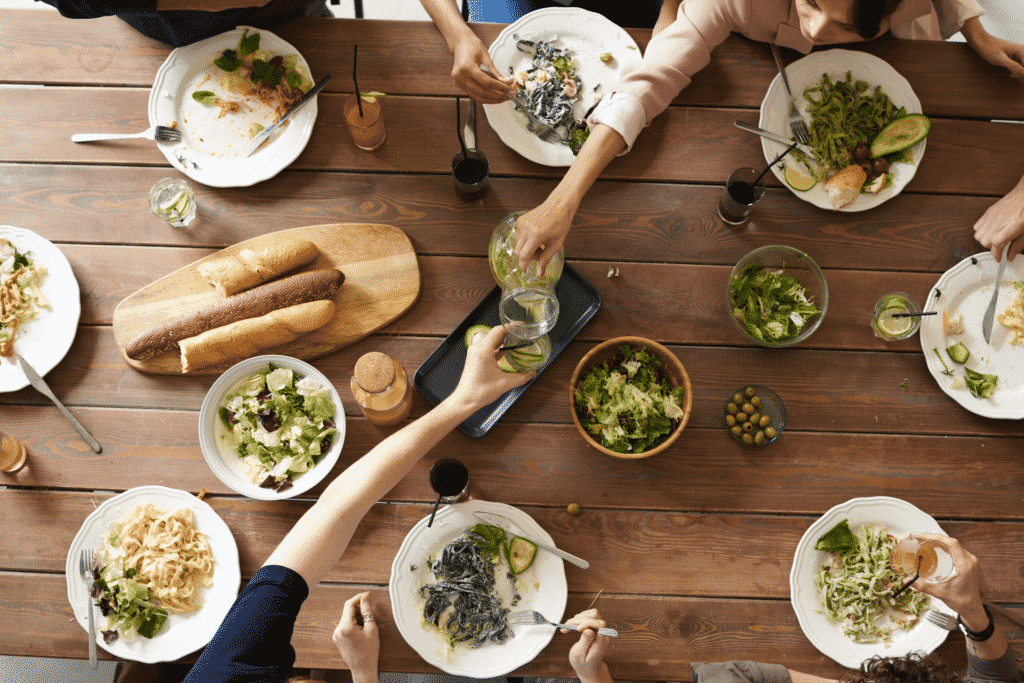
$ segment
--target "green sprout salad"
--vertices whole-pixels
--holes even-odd
[[[279,367],[270,362],[267,369],[254,373],[233,392],[226,396],[219,409],[220,420],[229,434],[224,437],[242,459],[247,472],[253,482],[263,488],[273,488],[278,492],[291,485],[292,480],[317,464],[329,449],[337,434],[334,421],[335,405],[329,390],[311,378],[299,376],[291,369]]]
[[[822,551],[826,546],[821,543],[828,539],[827,547],[835,548],[832,562],[822,565],[815,578],[824,613],[841,627],[843,633],[856,643],[890,643],[894,630],[907,631],[917,624],[921,616],[930,605],[929,595],[912,590],[905,590],[894,601],[891,594],[902,585],[904,576],[891,567],[890,556],[897,540],[881,526],[863,525],[856,534],[851,534],[846,521],[839,523],[847,526],[846,534],[829,532],[824,535],[816,548]],[[850,534],[857,540],[855,545],[844,542],[841,537]]]
[[[661,368],[662,362],[642,346],[621,345],[615,358],[592,368],[584,375],[574,390],[575,408],[581,424],[604,447],[619,453],[642,453],[665,441],[685,414],[681,406],[685,397],[685,390],[682,386],[673,388],[669,377]]]
[[[811,319],[821,314],[821,310],[815,306],[798,278],[786,274],[785,263],[780,270],[768,270],[764,265],[752,264],[745,267],[740,275],[734,278],[730,285],[730,294],[734,317],[743,325],[750,336],[758,340],[773,343],[781,343],[799,335]]]

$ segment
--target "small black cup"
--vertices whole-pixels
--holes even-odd
[[[452,173],[456,188],[465,195],[472,196],[484,190],[489,185],[489,161],[484,153],[476,149],[470,148],[466,156],[460,151],[452,158]]]
[[[440,501],[446,504],[453,504],[459,502],[468,489],[469,474],[467,469],[459,460],[452,458],[446,458],[438,461],[432,466],[429,475],[430,486],[440,497]]]

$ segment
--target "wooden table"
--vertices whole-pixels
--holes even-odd
[[[1020,548],[1024,546],[1024,442],[1020,422],[978,418],[946,398],[927,371],[917,338],[889,344],[875,338],[868,324],[874,301],[884,292],[900,288],[922,302],[938,275],[978,248],[971,225],[1024,171],[1024,128],[988,119],[1024,119],[1021,87],[959,44],[882,40],[863,47],[905,74],[934,122],[925,160],[905,192],[872,212],[841,214],[814,209],[774,182],[744,228],[725,227],[715,215],[722,182],[735,167],[762,163],[760,143],[731,126],[734,118],[752,122],[775,69],[767,46],[733,36],[715,51],[712,63],[640,139],[634,151],[613,163],[583,204],[568,242],[568,260],[602,291],[599,314],[483,440],[452,433],[366,517],[349,550],[304,605],[294,637],[299,667],[342,668],[329,637],[345,598],[369,587],[382,611],[382,671],[430,671],[396,633],[386,592],[391,560],[412,524],[429,512],[428,467],[439,456],[457,456],[470,465],[474,496],[522,507],[550,532],[559,546],[592,560],[589,571],[567,566],[570,616],[593,601],[622,634],[607,655],[614,676],[633,679],[685,680],[689,661],[759,659],[830,677],[842,671],[807,642],[790,607],[788,577],[795,547],[806,528],[831,506],[856,496],[890,495],[926,510],[982,560],[985,596],[1012,609],[1022,600]],[[218,248],[270,231],[325,222],[383,222],[406,230],[418,252],[423,284],[419,300],[407,314],[368,339],[315,362],[337,386],[347,407],[348,435],[336,475],[387,434],[362,420],[347,387],[355,359],[370,349],[392,354],[411,373],[493,286],[485,257],[489,233],[506,212],[538,205],[563,171],[530,163],[501,143],[481,115],[479,145],[491,159],[492,187],[482,199],[465,203],[453,190],[448,163],[456,149],[450,57],[429,23],[302,19],[275,31],[300,49],[317,75],[336,74],[321,100],[313,141],[290,168],[256,188],[195,188],[201,214],[193,230],[173,230],[149,216],[146,196],[151,184],[170,171],[152,142],[75,146],[72,132],[144,130],[150,84],[169,50],[113,19],[72,22],[49,12],[0,11],[0,222],[30,229],[58,244],[71,263],[82,289],[82,316],[74,346],[46,380],[105,447],[95,456],[52,405],[30,388],[0,396],[2,429],[28,442],[30,463],[16,475],[0,475],[0,651],[15,655],[84,657],[87,640],[67,604],[63,568],[70,540],[93,507],[117,492],[148,483],[196,491],[203,487],[239,542],[243,577],[249,578],[311,501],[267,503],[237,497],[215,478],[203,460],[197,437],[198,409],[213,378],[139,374],[121,361],[110,327],[115,304],[142,286]],[[669,451],[650,459],[620,462],[588,449],[571,423],[567,383],[577,362],[597,341],[636,333],[666,343],[689,369],[694,391],[693,413],[685,432]],[[726,286],[731,266],[752,248],[774,242],[806,249],[824,269],[831,291],[828,317],[810,340],[788,351],[753,347],[727,322]],[[741,448],[722,429],[722,402],[735,388],[756,381],[770,385],[786,402],[789,418],[781,441],[763,450]],[[353,42],[359,41],[361,86],[386,91],[387,143],[374,154],[353,147],[341,115]],[[560,636],[518,675],[571,675],[566,653],[574,638]],[[954,633],[940,651],[962,665],[963,638]],[[488,44],[502,27],[482,25],[475,29]],[[571,501],[584,506],[578,518],[565,513]],[[414,416],[430,407],[417,396]],[[650,32],[631,31],[643,47]]]

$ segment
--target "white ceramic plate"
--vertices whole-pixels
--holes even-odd
[[[990,301],[998,266],[989,251],[965,259],[944,273],[929,293],[923,310],[939,310],[939,315],[923,317],[920,329],[920,339],[928,369],[944,392],[967,410],[988,418],[1024,419],[1024,347],[1010,345],[1010,331],[998,322],[998,316],[1009,306],[1015,295],[1014,281],[1024,281],[1024,257],[1007,263],[1000,289],[990,343],[986,345],[982,332],[982,320]],[[965,365],[975,371],[998,376],[997,389],[991,398],[977,398],[966,388],[953,388],[953,382],[964,378],[963,367],[951,361],[945,349],[958,342],[964,343],[972,354]],[[946,309],[954,316],[959,312],[963,315],[965,333],[948,336],[944,335],[941,312]],[[947,365],[954,372],[952,377],[942,374],[945,369],[933,349],[938,349]]]
[[[872,90],[878,84],[897,107],[903,106],[908,113],[922,113],[920,102],[907,80],[883,60],[867,53],[846,50],[834,49],[821,52],[814,52],[786,66],[786,71],[798,108],[810,126],[811,121],[803,93],[804,89],[816,85],[825,72],[834,80],[845,80],[847,71],[851,71],[853,79],[866,81]],[[913,177],[923,157],[926,139],[911,148],[915,163],[895,163],[890,170],[893,175],[892,185],[876,194],[862,194],[838,211],[857,212],[874,208],[900,193]],[[792,136],[788,126],[789,107],[787,94],[780,75],[775,76],[761,105],[759,127],[787,138]],[[822,183],[805,192],[793,191],[796,196],[820,208],[834,210]],[[761,137],[762,148],[767,163],[773,160],[787,147]],[[783,186],[789,188],[783,177],[781,163],[771,169]]]
[[[229,368],[212,385],[202,404],[199,421],[199,440],[204,457],[211,469],[221,482],[239,494],[262,500],[277,500],[291,498],[307,491],[325,478],[338,460],[345,438],[345,413],[340,397],[330,381],[312,365],[297,359],[280,355],[263,355],[250,358]],[[317,464],[308,471],[295,479],[292,486],[279,492],[257,486],[244,473],[242,462],[232,444],[233,440],[219,418],[218,411],[227,394],[233,392],[250,376],[258,371],[266,369],[269,363],[291,369],[299,376],[310,377],[329,390],[336,408],[335,419],[337,434],[329,450]]]
[[[206,645],[212,638],[238,595],[241,580],[237,547],[229,528],[209,505],[187,492],[160,486],[144,486],[131,489],[106,501],[88,516],[70,546],[65,568],[68,597],[76,619],[84,630],[88,631],[88,615],[86,608],[88,589],[79,572],[80,550],[97,548],[111,525],[140,504],[152,503],[166,509],[189,508],[193,511],[197,530],[207,535],[215,563],[213,588],[201,588],[204,604],[196,611],[170,615],[163,629],[152,640],[136,636],[132,641],[122,636],[111,644],[106,644],[100,631],[107,623],[93,600],[97,644],[115,656],[127,660],[150,663],[176,660]]]
[[[627,67],[641,64],[642,56],[635,42],[628,33],[600,14],[574,7],[551,7],[531,12],[505,28],[489,48],[490,56],[502,76],[509,76],[511,69],[517,70],[533,62],[531,55],[517,49],[517,39],[553,42],[559,47],[571,49],[578,63],[583,95],[572,111],[579,120],[603,94],[608,95]],[[531,161],[550,166],[570,166],[575,157],[567,145],[542,141],[527,129],[527,119],[510,101],[495,105],[483,105],[489,124],[505,144]],[[600,61],[600,55],[611,52],[613,59],[608,65]],[[596,85],[602,86],[595,92]]]
[[[241,26],[233,30],[172,51],[158,72],[149,98],[149,121],[151,125],[169,125],[176,121],[183,135],[182,141],[174,143],[157,143],[160,150],[173,166],[197,182],[214,187],[233,187],[248,186],[271,178],[292,163],[309,141],[317,113],[317,104],[315,98],[300,110],[258,150],[249,157],[243,156],[249,140],[248,132],[253,122],[268,126],[278,118],[270,108],[251,98],[246,99],[249,109],[218,118],[218,107],[198,104],[191,95],[197,90],[209,90],[223,95],[227,93],[217,84],[222,72],[213,63],[223,50],[236,47],[244,30],[260,33],[260,47],[277,55],[299,54],[293,46],[266,30]],[[310,74],[308,63],[300,54],[297,63]],[[207,74],[213,74],[209,81],[199,84]]]
[[[15,340],[15,349],[43,377],[65,357],[76,335],[80,314],[80,290],[67,258],[54,244],[30,230],[0,224],[0,237],[9,240],[19,253],[27,253],[30,260],[46,267],[47,273],[42,280],[40,289],[51,305],[50,309],[41,308],[36,318],[19,327]],[[28,385],[28,380],[17,363],[16,356],[0,360],[0,392],[16,391]]]
[[[922,618],[910,631],[894,631],[892,642],[888,647],[884,643],[864,644],[855,643],[843,634],[840,626],[830,621],[822,611],[822,605],[815,582],[816,574],[821,566],[831,561],[831,554],[814,549],[819,537],[845,518],[855,533],[864,524],[882,525],[897,538],[913,532],[945,534],[933,518],[910,503],[891,497],[854,498],[832,508],[808,528],[798,545],[790,575],[791,602],[801,627],[808,640],[821,652],[843,666],[852,669],[858,669],[862,662],[876,655],[898,657],[914,651],[931,652],[944,642],[948,632]],[[932,597],[932,607],[948,613],[952,611],[940,601]]]
[[[554,634],[554,626],[515,626],[513,638],[501,644],[490,643],[475,649],[461,643],[452,650],[438,629],[425,624],[422,615],[423,599],[420,595],[420,586],[433,581],[427,560],[480,521],[473,514],[478,511],[501,515],[513,523],[505,525],[506,531],[523,533],[542,542],[555,544],[549,534],[524,512],[502,503],[473,500],[442,508],[438,511],[431,527],[427,526],[429,516],[419,521],[407,535],[393,562],[389,590],[395,621],[404,639],[428,663],[452,675],[486,678],[502,676],[532,661],[547,646]],[[560,621],[567,603],[567,586],[562,559],[540,549],[533,565],[519,576],[517,583],[522,599],[511,611],[536,609],[551,620]]]

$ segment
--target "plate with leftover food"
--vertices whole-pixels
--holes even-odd
[[[199,438],[204,457],[218,479],[233,491],[254,499],[275,500],[293,497],[309,490],[324,479],[337,462],[344,442],[346,421],[340,397],[330,381],[312,365],[288,356],[262,355],[240,362],[221,375],[211,387],[201,407],[199,423]]]
[[[237,547],[229,528],[211,507],[188,492],[160,486],[145,486],[131,489],[104,502],[86,518],[69,549],[65,568],[68,598],[78,624],[88,630],[87,600],[94,611],[97,644],[118,658],[148,663],[174,661],[208,644],[237,596],[241,580]],[[95,577],[98,573],[101,597],[88,600],[88,589],[78,569],[82,549],[96,549]],[[97,602],[118,595],[117,607],[104,616]],[[161,602],[159,607],[152,604],[154,598]]]
[[[798,197],[822,209],[856,212],[873,208],[896,196],[912,179],[924,154],[926,140],[922,139],[907,150],[876,159],[871,175],[861,171],[858,160],[864,152],[855,150],[858,143],[870,145],[877,134],[895,119],[928,122],[925,117],[905,119],[909,115],[922,113],[920,102],[907,80],[883,60],[867,53],[835,49],[809,54],[785,66],[796,104],[808,125],[814,159],[800,159],[798,152],[790,153],[784,163],[771,168],[776,177]],[[790,139],[788,97],[780,75],[775,76],[761,105],[759,127]],[[761,142],[766,161],[772,161],[787,148],[782,144],[762,138]]]
[[[901,580],[884,574],[892,572],[888,563],[889,550],[898,539],[912,532],[945,534],[932,517],[913,505],[897,498],[881,497],[855,498],[832,508],[810,526],[798,544],[790,574],[791,603],[804,634],[818,650],[844,667],[857,670],[862,662],[874,656],[897,657],[916,651],[931,652],[944,642],[948,632],[923,618],[924,610],[932,607],[950,614],[951,610],[938,600],[909,589],[896,602],[912,611],[900,614],[889,608],[886,599],[894,584],[898,588]],[[821,538],[844,520],[857,538],[865,558],[854,572],[842,562],[837,554],[815,549]],[[842,617],[843,624],[830,616],[818,578],[825,566],[831,566],[831,589],[857,596],[859,618]],[[865,576],[879,576],[880,582],[864,582],[856,576],[857,570]],[[903,624],[890,621],[890,617],[905,620]],[[912,600],[921,600],[920,604],[913,605]],[[867,616],[878,613],[874,620]]]
[[[508,626],[505,615],[521,610],[536,610],[552,621],[561,621],[567,601],[567,585],[562,559],[534,547],[531,563],[518,551],[529,545],[515,540],[518,532],[554,546],[552,537],[526,513],[508,505],[476,499],[441,508],[428,528],[429,516],[419,520],[406,537],[393,562],[389,590],[395,622],[407,643],[428,663],[452,675],[486,678],[501,676],[532,661],[548,645],[556,630],[549,625]],[[503,518],[500,525],[486,524],[475,516],[478,511]],[[453,580],[472,589],[464,594],[446,588]]]
[[[0,392],[16,391],[30,384],[17,362],[15,352],[19,353],[43,377],[64,358],[74,340],[80,315],[80,292],[78,284],[67,258],[55,245],[32,231],[11,226],[0,225],[0,357]]]
[[[570,166],[576,157],[568,144],[570,121],[583,122],[585,116],[603,96],[610,93],[626,68],[641,64],[642,55],[634,40],[627,32],[603,16],[580,8],[566,7],[550,7],[531,12],[505,28],[490,46],[489,53],[500,74],[515,78],[520,87],[522,105],[511,101],[483,106],[490,125],[505,144],[531,161],[550,166]],[[529,120],[519,106],[528,106],[546,125],[553,125],[566,142],[545,142],[528,128]]]
[[[989,251],[966,258],[944,273],[929,292],[923,311],[939,311],[938,315],[922,317],[919,335],[928,369],[942,390],[965,409],[984,417],[1006,419],[1024,419],[1024,258],[1020,257],[1008,262],[1001,282],[990,344],[985,342],[982,330],[983,318],[992,296],[998,265]]]
[[[175,127],[182,132],[181,142],[157,143],[160,150],[172,165],[197,182],[214,187],[248,186],[271,178],[292,163],[309,141],[317,113],[315,98],[300,110],[249,157],[244,156],[247,146],[252,137],[275,122],[314,84],[308,64],[293,46],[266,30],[242,26],[233,30],[172,51],[157,73],[149,100],[149,120],[151,124]]]

